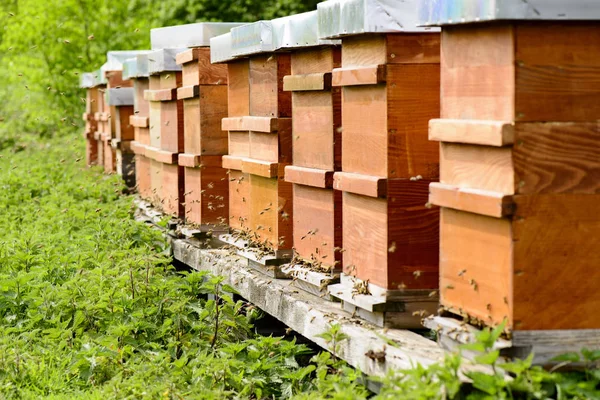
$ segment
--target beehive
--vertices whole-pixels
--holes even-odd
[[[184,183],[183,167],[178,165],[178,154],[183,152],[183,102],[177,100],[176,89],[181,86],[181,67],[174,62],[176,54],[186,49],[167,48],[152,51],[148,54],[149,66],[149,89],[144,92],[145,99],[149,102],[149,118],[150,144],[146,149],[146,157],[151,158],[151,186],[153,203],[168,214],[177,217],[184,217],[183,203]]]
[[[284,91],[290,92],[292,97],[292,164],[285,167],[285,180],[293,185],[293,241],[295,258],[291,270],[305,288],[310,282],[317,291],[326,290],[327,283],[332,281],[341,269],[342,221],[341,192],[332,190],[333,172],[341,170],[341,88],[331,88],[331,74],[333,69],[341,66],[341,50],[339,41],[319,40],[317,29],[317,11],[294,15],[286,19],[285,34],[277,47],[290,51],[291,55],[290,75],[284,76]]]
[[[228,131],[228,146],[226,155],[222,155],[222,167],[227,170],[228,182],[229,211],[228,224],[234,230],[243,230],[248,229],[249,211],[249,175],[241,171],[241,160],[249,155],[249,132],[235,129],[241,129],[241,127],[230,127],[225,124],[222,129]],[[214,37],[210,41],[211,60],[212,64],[221,63],[226,63],[228,76],[227,95],[228,100],[227,107],[227,121],[234,118],[241,119],[250,114],[249,79],[249,60],[245,58],[233,58],[232,53],[231,32]]]
[[[227,171],[222,166],[222,155],[227,154],[228,142],[227,132],[221,129],[221,119],[227,116],[227,69],[225,65],[211,64],[210,55],[210,38],[228,32],[232,27],[240,25],[235,23],[198,23],[188,25],[173,27],[181,37],[186,39],[184,43],[191,48],[176,55],[176,61],[182,68],[182,87],[177,89],[177,99],[183,101],[184,127],[183,153],[178,156],[179,165],[183,166],[186,191],[184,197],[185,222],[193,224],[204,231],[227,230],[229,202],[228,197],[228,182]]]
[[[142,199],[151,200],[151,187],[150,160],[146,155],[146,147],[150,144],[149,121],[149,103],[144,97],[144,91],[149,89],[148,66],[148,54],[138,54],[136,57],[126,60],[123,65],[123,78],[133,80],[134,98],[134,114],[130,116],[129,123],[134,129],[134,140],[131,144],[131,148],[135,156],[135,174],[137,190]]]
[[[275,253],[276,257],[290,255],[292,246],[292,229],[293,217],[291,184],[285,181],[283,174],[285,166],[291,164],[291,94],[283,90],[283,77],[290,74],[290,53],[276,53],[277,47],[276,40],[266,41],[262,37],[277,38],[279,30],[285,23],[283,18],[270,21],[262,21],[237,27],[231,30],[232,53],[233,57],[248,57],[248,91],[249,95],[248,114],[237,117],[230,116],[223,120],[223,129],[237,134],[235,138],[230,137],[230,148],[235,147],[248,150],[244,156],[224,158],[224,167],[241,172],[247,176],[249,186],[246,201],[248,205],[247,227],[250,234],[250,240]],[[230,179],[236,179],[234,174]]]
[[[416,1],[390,2],[375,0],[332,0],[318,4],[319,32],[321,38],[342,39],[342,66],[332,71],[332,86],[342,88],[342,171],[334,173],[333,187],[342,192],[343,226],[343,278],[341,284],[330,286],[330,294],[343,300],[346,307],[354,309],[377,324],[405,326],[417,325],[423,313],[437,309],[436,297],[429,295],[438,287],[438,209],[427,208],[429,182],[438,178],[438,145],[427,140],[427,120],[439,116],[439,33],[416,25]]]
[[[97,131],[97,123],[95,116],[98,109],[98,105],[96,101],[98,89],[96,85],[95,73],[85,73],[81,75],[80,82],[80,88],[86,89],[86,109],[81,118],[85,121],[85,126],[83,136],[86,141],[86,165],[90,166],[98,164],[98,145],[94,136]]]
[[[600,234],[600,131],[597,122],[600,111],[600,26],[598,8],[585,8],[585,2],[518,2],[491,2],[453,1],[452,14],[449,1],[425,1],[420,12],[423,22],[442,26],[441,91],[441,118],[430,122],[430,138],[440,142],[440,183],[431,183],[429,201],[441,207],[440,284],[442,306],[457,314],[467,315],[485,325],[493,325],[505,321],[512,332],[564,329],[599,329],[600,321],[595,314],[600,303],[598,238]]]
[[[105,94],[106,103],[111,109],[111,120],[114,125],[114,132],[111,141],[111,146],[116,153],[116,170],[117,174],[123,177],[128,187],[134,187],[136,179],[135,176],[135,160],[131,145],[134,138],[134,128],[129,121],[131,116],[133,116],[134,90],[131,86],[126,88],[108,88]]]
[[[104,93],[106,89],[106,80],[101,69],[99,69],[94,72],[95,80],[95,86],[96,90],[93,94],[95,103],[97,108],[94,114],[94,119],[97,129],[94,134],[94,139],[97,145],[97,164],[104,167],[105,159],[104,149],[105,145],[104,141],[102,140],[103,134],[108,128],[106,127],[108,119],[108,114],[105,110],[105,100]]]

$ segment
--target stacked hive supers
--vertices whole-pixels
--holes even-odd
[[[323,38],[342,39],[342,67],[333,70],[331,85],[342,88],[342,171],[334,174],[334,188],[343,192],[343,272],[340,284],[330,286],[330,293],[344,301],[344,306],[377,324],[389,326],[419,326],[423,314],[436,311],[437,301],[435,290],[438,286],[438,209],[426,207],[429,182],[438,178],[438,146],[427,139],[427,120],[439,116],[439,34],[434,30],[416,27],[416,3],[411,1],[395,4],[374,0],[332,0],[318,4],[319,34]]]
[[[86,141],[86,165],[90,166],[98,164],[98,146],[95,137],[97,130],[97,122],[95,118],[95,115],[97,111],[97,92],[95,74],[93,73],[82,73],[80,80],[80,87],[86,89],[86,111],[84,112],[82,117],[85,122],[85,126],[83,135]]]
[[[560,329],[599,329],[597,314],[600,298],[597,283],[600,278],[600,254],[598,250],[600,233],[600,130],[597,122],[600,116],[600,22],[576,20],[600,17],[575,3],[539,4],[534,11],[528,3],[516,8],[509,3],[487,8],[488,1],[472,8],[464,1],[456,2],[451,15],[446,3],[430,2],[422,4],[422,22],[442,26],[441,118],[430,123],[430,139],[440,141],[440,183],[431,184],[430,202],[441,206],[440,285],[442,307],[490,326],[505,321],[512,332]]]
[[[146,155],[146,148],[150,143],[149,120],[149,103],[144,97],[144,91],[149,89],[148,66],[148,54],[138,54],[133,58],[126,60],[123,65],[123,78],[133,80],[134,98],[134,114],[130,116],[129,124],[134,128],[134,140],[131,144],[131,148],[135,156],[135,173],[137,190],[142,199],[150,200],[152,194],[151,189],[150,159]]]
[[[105,144],[102,139],[103,133],[108,129],[106,126],[108,122],[108,113],[106,112],[105,99],[104,93],[106,89],[106,79],[103,78],[104,76],[103,70],[99,69],[93,73],[95,77],[94,84],[95,91],[91,94],[96,97],[92,100],[96,103],[96,110],[94,114],[94,118],[97,128],[94,134],[94,139],[97,145],[97,164],[104,167],[105,161]]]
[[[233,61],[229,66],[229,117],[223,120],[222,127],[229,132],[229,154],[223,157],[223,167],[230,170],[230,225],[234,228],[246,230],[249,234],[246,238],[273,253],[276,258],[286,257],[291,254],[292,242],[292,197],[291,184],[283,180],[283,168],[291,162],[291,93],[283,91],[283,77],[290,74],[290,54],[276,52],[273,42],[264,42],[261,35],[271,35],[278,20],[273,20],[244,25],[231,29],[231,56],[236,57],[247,57],[249,60]]]
[[[176,63],[182,66],[182,87],[177,89],[177,99],[183,101],[184,127],[183,153],[178,156],[179,165],[184,167],[184,185],[186,189],[184,196],[185,221],[192,224],[207,232],[227,229],[229,202],[227,172],[222,166],[222,155],[227,154],[228,142],[227,132],[221,129],[221,119],[227,116],[227,69],[225,65],[211,64],[209,43],[212,37],[228,32],[232,27],[240,25],[236,23],[200,23],[153,30],[152,35],[165,35],[181,37],[182,41],[178,45],[190,47],[176,56]]]

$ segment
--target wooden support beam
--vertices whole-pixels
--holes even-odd
[[[279,170],[280,164],[276,162],[271,162],[260,160],[246,158],[242,160],[242,172],[260,176],[267,178],[276,178],[279,174]]]
[[[164,164],[177,164],[178,158],[178,153],[171,152],[163,150],[158,149],[153,147],[147,146],[146,151],[146,157],[147,157]]]
[[[242,161],[245,159],[242,157],[232,156],[228,155],[224,155],[223,157],[222,155],[222,168],[233,170],[241,171],[242,169]]]
[[[133,115],[132,114],[129,118],[129,122],[131,126],[135,127],[144,128],[148,128],[149,124],[149,119],[148,117],[144,117]]]
[[[484,190],[465,188],[434,182],[429,185],[430,192],[429,197],[429,202],[434,205],[464,211],[471,212],[492,217],[500,218],[511,215],[514,211],[514,204],[511,196],[503,193]]]
[[[186,167],[192,168],[203,167],[222,167],[222,155],[215,155],[205,156],[193,154],[188,154],[184,153],[178,155],[179,165]]]
[[[510,145],[514,143],[514,124],[509,122],[489,120],[469,120],[447,119],[433,119],[429,121],[429,140],[436,141],[483,145],[494,146],[498,147]]]
[[[321,188],[332,188],[333,184],[333,177],[334,171],[323,170],[319,169],[295,166],[293,165],[289,165],[285,167],[285,179],[287,182]]]
[[[176,87],[171,89],[147,90],[144,91],[144,99],[148,101],[169,101],[177,99],[177,91]]]
[[[181,100],[184,99],[192,98],[200,96],[199,95],[199,85],[192,85],[188,86],[185,86],[177,89],[177,99]]]

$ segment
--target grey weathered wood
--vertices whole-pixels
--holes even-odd
[[[287,264],[280,267],[282,271],[294,278],[296,286],[310,293],[330,299],[327,287],[332,284],[339,282],[339,273],[326,273],[313,271],[296,264]]]

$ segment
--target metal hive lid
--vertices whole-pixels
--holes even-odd
[[[128,59],[136,56],[139,54],[149,53],[149,50],[137,50],[133,51],[109,51],[107,54],[107,61],[102,67],[103,71],[121,71],[123,67],[123,63]]]
[[[232,28],[244,24],[236,22],[202,22],[197,23],[158,28],[152,29],[150,33],[151,35],[151,48],[154,50],[169,48],[173,48],[209,46],[211,38],[229,32]]]
[[[230,61],[235,58],[232,54],[232,45],[231,32],[211,38],[210,41],[211,63],[220,63]]]
[[[423,25],[436,26],[500,20],[600,20],[600,3],[596,0],[461,0],[421,0],[419,6],[419,23]]]
[[[123,79],[128,79],[145,77],[149,77],[148,66],[148,52],[143,54],[139,54],[132,58],[126,60],[123,64]]]
[[[187,48],[170,48],[166,49],[161,49],[152,51],[147,55],[148,59],[148,71],[149,75],[157,74],[163,72],[172,71],[174,72],[182,70],[182,66],[176,63],[176,55],[181,52],[187,50]]]
[[[328,0],[318,4],[318,25],[321,38],[328,39],[340,38],[346,36],[367,33],[422,32],[437,32],[439,29],[419,26],[418,11],[418,0]]]
[[[91,88],[95,86],[96,84],[95,74],[93,72],[89,73],[82,73],[80,77],[80,88]]]
[[[134,103],[134,88],[110,88],[105,91],[105,100],[107,105],[112,106],[132,106]]]

